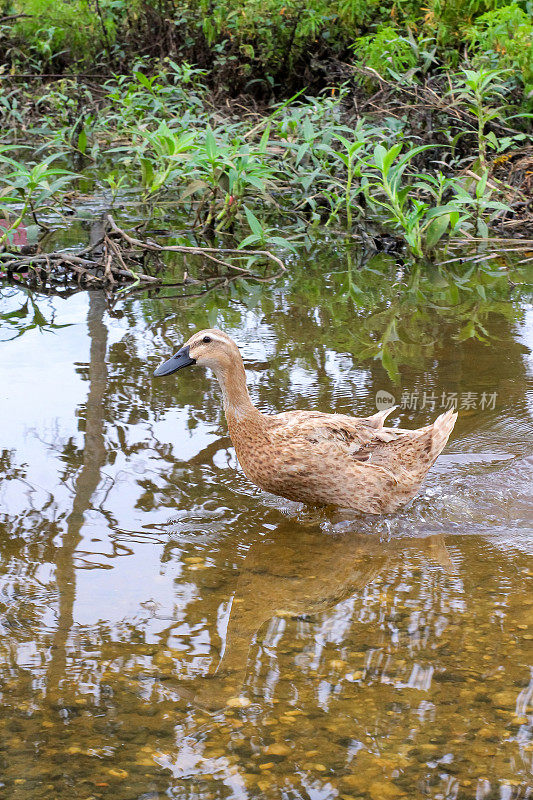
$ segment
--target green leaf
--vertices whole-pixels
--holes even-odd
[[[134,71],[134,76],[139,83],[143,86],[148,89],[151,89],[151,84],[149,80],[142,72],[138,71],[136,71],[135,73]]]
[[[320,173],[320,167],[311,173],[308,173],[299,179],[302,187],[306,192],[310,189],[309,188],[315,179]]]
[[[374,152],[374,162],[377,167],[381,170],[383,170],[383,166],[385,155],[386,157],[387,152],[384,146],[380,144],[375,147]]]
[[[263,229],[261,224],[257,217],[253,213],[249,208],[245,206],[244,208],[248,223],[251,230],[253,234],[261,239],[263,238]]]
[[[430,250],[435,247],[445,233],[450,223],[450,214],[444,214],[431,220],[426,230],[425,241],[426,249]]]
[[[39,226],[34,224],[26,226],[26,232],[28,244],[35,244],[38,242],[39,236],[41,230]]]
[[[79,134],[78,139],[78,150],[83,154],[85,154],[87,145],[87,134],[85,128],[83,128]]]
[[[306,117],[303,122],[302,130],[304,135],[305,139],[309,140],[313,138],[314,134],[314,130],[310,120]]]
[[[261,137],[258,150],[261,155],[264,155],[266,152],[266,148],[269,140],[271,123],[269,121]]]
[[[308,151],[309,148],[307,142],[303,142],[299,147],[297,152],[295,162],[295,164],[297,167],[304,156]]]
[[[268,236],[268,242],[275,244],[280,247],[286,249],[288,249],[294,253],[298,252],[294,244],[288,240],[278,236]]]
[[[141,175],[142,183],[144,187],[149,187],[153,183],[154,173],[153,166],[151,160],[144,158],[140,158],[141,168]]]
[[[448,214],[449,218],[450,230],[453,231],[456,227],[459,221],[460,217],[460,212],[456,210],[452,211]]]
[[[173,140],[173,154],[177,155],[190,150],[195,140],[196,136],[196,132],[182,132],[178,137]]]
[[[193,194],[198,191],[207,189],[209,185],[205,181],[201,180],[195,180],[190,183],[187,186],[184,190],[180,195],[181,199],[185,199]]]
[[[486,170],[476,185],[475,192],[477,198],[480,199],[484,197],[486,187],[489,173]]]
[[[243,239],[239,244],[237,249],[246,249],[252,244],[256,244],[261,242],[261,237],[254,235],[256,234],[252,234]]]
[[[498,149],[499,143],[497,138],[493,131],[490,131],[485,137],[488,143],[489,142],[490,143],[493,149]]]
[[[251,185],[258,189],[263,193],[265,189],[265,185],[263,181],[257,177],[249,174],[246,178],[246,182]]]
[[[481,238],[489,239],[490,233],[487,225],[485,221],[481,219],[478,219],[477,226],[477,230],[478,236],[483,237]]]
[[[398,143],[400,144],[395,145],[389,149],[383,159],[383,174],[386,176],[388,173],[392,164],[401,151],[404,144]]]
[[[217,147],[216,140],[213,133],[212,129],[208,126],[206,133],[205,147],[208,158],[212,161],[216,160],[217,151]]]
[[[430,149],[434,149],[434,145],[424,145],[413,148],[409,151],[402,157],[398,163],[397,168],[400,169],[404,166],[417,155],[422,152]]]

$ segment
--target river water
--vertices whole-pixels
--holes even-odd
[[[489,301],[484,293],[456,319],[432,305],[397,307],[395,297],[376,297],[361,310],[357,275],[342,295],[334,265],[327,271],[311,266],[281,283],[186,301],[175,299],[124,299],[111,308],[101,293],[77,293],[66,299],[32,297],[13,286],[2,289],[2,358],[0,368],[0,796],[15,800],[70,798],[128,800],[175,798],[295,798],[360,800],[467,798],[505,800],[532,797],[533,511],[531,500],[533,453],[533,308],[524,296]],[[376,412],[376,393],[392,394],[401,407],[391,421],[404,427],[424,425],[455,400],[461,415],[447,447],[416,501],[396,515],[375,517],[308,508],[260,492],[241,474],[226,430],[219,390],[213,376],[194,368],[158,381],[151,373],[197,329],[215,325],[224,329],[242,346],[254,401],[266,412],[303,408],[362,415]],[[481,338],[468,336],[469,327],[474,320]],[[387,344],[391,354],[373,358]]]

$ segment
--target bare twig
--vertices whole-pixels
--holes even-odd
[[[58,251],[50,253],[35,252],[31,254],[7,252],[0,253],[0,267],[9,274],[28,271],[32,273],[31,280],[36,282],[39,287],[43,287],[43,278],[52,284],[60,282],[64,285],[65,277],[70,273],[80,287],[84,284],[119,292],[135,290],[139,288],[173,286],[186,288],[194,285],[203,284],[205,288],[195,295],[200,296],[221,286],[226,286],[242,277],[263,283],[273,281],[286,270],[283,262],[268,250],[240,250],[236,248],[222,248],[176,245],[163,246],[149,239],[145,241],[132,236],[118,226],[111,215],[107,213],[100,224],[93,226],[90,245],[77,251]],[[182,282],[164,284],[162,279],[138,270],[138,266],[147,253],[176,252],[201,256],[225,268],[229,274],[204,277],[201,281],[189,278],[185,272]],[[237,265],[222,258],[226,253],[243,258],[251,255],[267,257],[279,267],[273,275],[261,276],[243,266]]]
[[[203,247],[183,245],[160,245],[152,241],[148,241],[144,242],[129,235],[117,225],[112,216],[109,213],[105,218],[113,231],[119,235],[131,245],[155,252],[174,252],[197,255],[202,255],[210,257],[210,254],[231,254],[241,256],[248,255],[259,256],[263,256],[275,262],[283,273],[287,270],[282,261],[270,251],[266,250],[255,250],[231,248],[225,248]],[[223,261],[218,261],[226,266],[232,266]],[[215,256],[212,260],[218,260]]]
[[[34,16],[32,15],[23,13],[19,13],[17,14],[13,14],[1,17],[0,18],[0,24],[4,24],[5,22],[12,21],[23,18],[31,18]]]

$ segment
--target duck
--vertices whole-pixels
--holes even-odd
[[[456,422],[457,413],[451,409],[437,417],[432,424],[413,430],[385,426],[386,417],[397,407],[393,406],[368,417],[361,417],[307,410],[292,410],[274,414],[263,414],[253,403],[249,395],[243,359],[235,340],[219,329],[205,329],[194,334],[172,357],[161,364],[154,372],[155,377],[167,376],[188,367],[197,366],[212,370],[221,388],[224,410],[230,436],[240,465],[247,478],[262,490],[306,505],[330,507],[371,514],[388,514],[396,511],[414,498],[427,474],[444,448]]]

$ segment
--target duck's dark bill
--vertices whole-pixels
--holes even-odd
[[[184,346],[171,358],[160,365],[154,372],[154,376],[158,377],[171,374],[178,370],[191,365],[195,363],[195,360],[189,356],[189,346]]]

